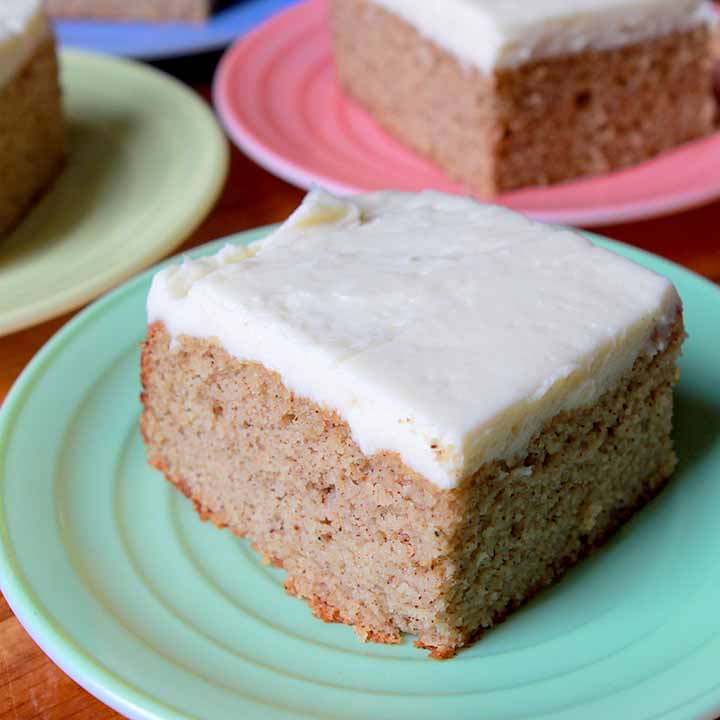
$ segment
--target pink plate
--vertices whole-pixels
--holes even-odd
[[[214,96],[222,120],[231,137],[250,157],[275,174],[305,189],[315,183],[341,194],[388,188],[412,190],[427,188],[466,194],[468,189],[449,180],[436,166],[409,150],[382,130],[361,108],[343,96],[335,75],[328,31],[325,18],[325,0],[309,0],[279,14],[236,43],[223,58],[215,80]],[[493,200],[544,221],[588,226],[624,222],[671,213],[720,198],[720,131],[706,140],[693,142],[629,170],[547,188],[537,188],[504,194]]]

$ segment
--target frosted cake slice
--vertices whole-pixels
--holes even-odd
[[[142,429],[150,462],[192,500],[202,516],[247,538],[268,559],[288,570],[287,590],[307,600],[319,618],[352,624],[363,639],[393,643],[408,631],[435,657],[451,657],[601,542],[663,486],[676,464],[670,437],[677,356],[684,336],[680,298],[668,280],[594,244],[574,231],[539,224],[507,210],[456,196],[379,192],[344,200],[314,190],[284,225],[267,238],[246,248],[228,246],[217,255],[168,268],[155,275],[148,300],[148,334],[142,357],[143,404]]]
[[[55,43],[50,26],[44,14],[41,0],[3,0],[0,4],[0,236],[12,230],[60,172],[66,152],[65,124],[62,111]]]
[[[336,61],[341,85],[398,139],[434,160],[451,176],[483,195],[534,185],[546,185],[628,167],[683,143],[712,133],[715,108],[712,86],[711,26],[714,20],[712,3],[702,0],[396,0],[328,0]]]

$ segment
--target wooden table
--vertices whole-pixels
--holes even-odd
[[[36,718],[44,720],[101,720],[121,717],[84,691],[56,667],[29,638],[0,594],[0,720],[30,720]],[[233,150],[229,179],[218,205],[202,225],[181,248],[185,250],[227,234],[282,220],[295,208],[304,193],[269,175],[237,151]],[[597,229],[600,233],[656,253],[720,283],[720,202],[702,208],[667,218],[638,223]],[[31,358],[52,335],[72,317],[73,313],[0,339],[0,402],[4,399],[14,381]],[[209,95],[209,81],[216,58],[211,56],[200,60],[182,61],[163,67],[188,82],[207,99]]]

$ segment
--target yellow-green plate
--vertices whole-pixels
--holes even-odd
[[[315,620],[305,603],[283,592],[283,571],[263,566],[246,542],[200,521],[187,500],[146,464],[139,430],[139,344],[145,333],[145,299],[151,277],[145,273],[91,306],[54,337],[27,368],[0,411],[0,587],[22,623],[49,656],[90,691],[131,718],[238,720],[328,718],[351,720],[550,720],[709,720],[720,713],[720,437],[720,333],[720,289],[671,263],[619,244],[606,245],[672,278],[684,299],[689,333],[677,395],[677,445],[681,464],[667,489],[614,537],[609,544],[474,645],[447,662],[432,661],[409,641],[397,646],[363,645],[350,628]],[[255,231],[231,238],[238,243],[258,238]],[[220,248],[217,242],[191,253],[196,256]]]
[[[61,77],[69,126],[71,153],[62,175],[20,226],[10,235],[0,239],[0,335],[46,320],[79,306],[170,252],[192,232],[214,204],[227,173],[227,144],[209,106],[192,91],[165,74],[138,63],[67,50],[61,54]]]

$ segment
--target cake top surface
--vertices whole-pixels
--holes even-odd
[[[0,5],[0,38],[12,34],[18,34],[23,33],[30,22],[33,18],[42,8],[42,0],[4,0]]]
[[[669,328],[677,315],[680,300],[668,280],[594,244],[575,231],[539,224],[506,209],[433,192],[414,194],[378,192],[343,201],[316,189],[278,230],[249,248],[229,246],[216,255],[164,269],[155,276],[148,300],[148,322],[162,321],[172,336],[216,338],[229,353],[278,372],[289,389],[337,412],[349,425],[355,440],[366,455],[383,450],[398,452],[405,463],[441,488],[451,488],[486,461],[523,454],[532,435],[559,411],[592,403],[631,366],[640,353],[658,351],[658,327]]]
[[[369,0],[400,16],[427,37],[466,62],[488,72],[498,66],[511,66],[542,58],[576,53],[589,49],[608,49],[630,44],[713,21],[713,12],[707,0],[441,0]]]
[[[0,0],[0,87],[9,81],[14,75],[49,31],[48,25],[43,12],[42,0]]]

